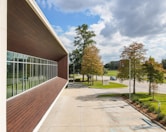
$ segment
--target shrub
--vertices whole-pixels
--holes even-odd
[[[165,115],[162,121],[163,121],[163,124],[166,124],[166,117]]]
[[[139,101],[139,98],[138,97],[134,97],[133,96],[132,101],[135,102]]]
[[[162,111],[159,109],[155,109],[154,112],[154,114],[158,114]]]
[[[149,99],[149,101],[155,101],[153,99]]]
[[[142,100],[138,100],[140,104],[143,103]]]
[[[150,107],[150,104],[145,104],[144,103],[143,108],[147,108]]]
[[[135,102],[137,105],[141,103],[139,101],[135,101]]]
[[[82,79],[79,78],[75,79],[75,82],[80,82],[81,80]]]
[[[164,114],[160,112],[157,116],[157,120],[161,120],[166,116]]]
[[[140,106],[143,107],[144,105],[143,101],[142,103],[141,101]]]
[[[155,110],[156,109],[152,106],[151,105],[148,109],[148,112],[154,112]]]

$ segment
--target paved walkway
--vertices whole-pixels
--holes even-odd
[[[155,124],[154,124],[148,119],[143,115],[134,109],[125,102],[120,98],[96,98],[97,96],[98,95],[103,93],[102,90],[95,89],[91,89],[84,87],[80,87],[80,85],[75,85],[76,88],[69,88],[65,89],[60,97],[49,114],[47,118],[41,127],[39,131],[40,132],[165,132],[165,130],[164,130]],[[71,87],[70,84],[69,87]]]

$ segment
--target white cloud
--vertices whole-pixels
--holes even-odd
[[[165,0],[160,0],[160,2],[157,0],[141,0],[137,1],[125,0],[126,1],[121,0],[117,0],[116,6],[111,10],[113,14],[114,18],[117,22],[116,24],[116,28],[119,30],[122,35],[133,37],[139,37],[147,35],[156,34],[166,31],[166,27],[164,22],[163,20],[161,24],[161,20],[166,18],[166,16],[163,16],[163,13],[164,15],[166,11],[165,9],[166,7],[164,3],[166,2]]]
[[[59,34],[59,37],[64,45],[68,50],[70,53],[74,48],[74,43],[73,45],[74,39],[75,34],[76,36],[75,29],[77,27],[70,27],[69,26],[68,31],[64,32],[63,34]]]
[[[99,5],[93,6],[90,10],[91,14],[94,15],[99,15],[102,21],[104,21],[106,23],[112,21],[113,21],[113,16],[111,10],[110,12],[110,8],[112,8],[112,3],[110,2],[106,2],[104,3]]]
[[[52,8],[56,8],[64,12],[81,12],[86,11],[86,15],[96,15],[100,17],[100,20],[96,23],[89,25],[90,29],[91,30],[95,31],[96,35],[95,39],[97,43],[97,47],[100,49],[100,53],[105,64],[106,63],[115,59],[119,58],[121,52],[124,46],[127,46],[133,42],[140,42],[144,44],[147,50],[147,56],[151,56],[156,58],[156,60],[161,61],[161,59],[166,58],[166,16],[166,1],[164,0],[104,0],[86,0],[82,1],[74,0],[68,0],[66,3],[66,0],[37,0],[45,7]],[[60,27],[56,27],[55,29],[64,44],[70,51],[74,48],[73,44],[75,33],[75,27],[69,27],[67,31],[62,31]]]
[[[44,1],[45,5],[46,5],[50,8],[55,8],[59,9],[64,12],[76,12],[85,11],[85,10],[90,8],[96,5],[99,5],[103,3],[103,0],[97,0],[99,1],[93,0],[82,0],[84,1],[76,0],[66,0],[68,1],[64,0],[37,0],[38,2],[39,3],[43,3]]]

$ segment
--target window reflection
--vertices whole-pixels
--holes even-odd
[[[37,85],[57,76],[57,62],[40,58],[22,54],[14,52],[8,51],[7,54],[7,98],[11,97],[20,93],[24,91]]]

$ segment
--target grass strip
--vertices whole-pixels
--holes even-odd
[[[107,89],[120,88],[127,88],[127,85],[122,84],[114,82],[110,82],[107,84],[102,84],[102,81],[94,81],[94,84],[89,86],[91,88],[96,88],[103,89]],[[84,84],[88,85],[88,82],[84,82]]]

